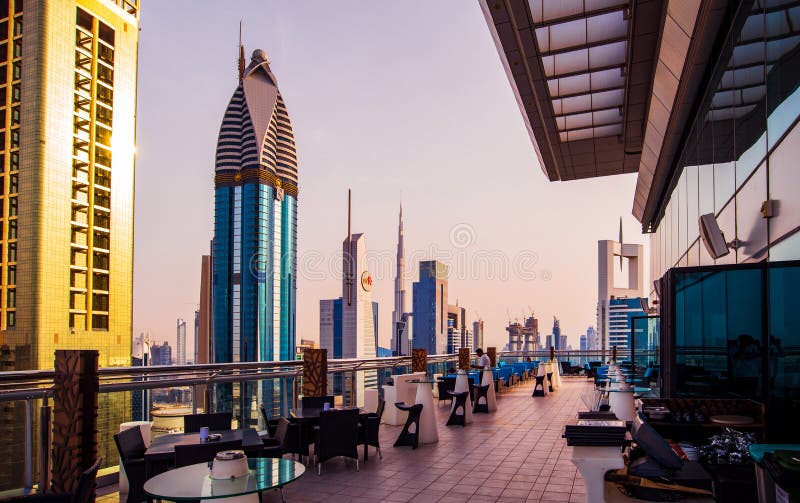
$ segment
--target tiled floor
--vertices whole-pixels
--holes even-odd
[[[580,406],[580,393],[592,386],[585,378],[565,379],[561,390],[544,398],[531,398],[531,384],[514,387],[499,396],[497,413],[474,415],[474,422],[466,427],[444,425],[450,408],[444,403],[437,408],[440,442],[413,450],[408,447],[391,447],[400,430],[399,426],[381,425],[382,461],[370,454],[370,462],[361,464],[361,472],[356,472],[354,463],[337,460],[326,462],[320,477],[311,466],[305,475],[284,489],[288,501],[309,502],[365,501],[426,502],[505,501],[584,502],[583,481],[570,460],[571,450],[561,437],[565,422],[574,417]],[[265,496],[265,501],[281,501],[277,494]]]
[[[565,423],[583,409],[580,393],[593,387],[585,378],[563,378],[560,390],[544,398],[531,398],[532,383],[519,385],[498,396],[498,411],[491,414],[477,414],[467,427],[444,427],[450,407],[444,401],[437,409],[440,442],[413,449],[409,447],[391,447],[402,427],[381,425],[382,461],[370,447],[370,460],[357,472],[354,462],[337,459],[324,462],[322,476],[317,476],[315,468],[310,465],[304,475],[284,489],[287,502],[404,502],[408,501],[419,502],[584,502],[585,498],[583,480],[570,460],[571,450],[561,436]],[[606,501],[636,501],[621,495],[614,485],[606,483]],[[98,498],[101,503],[115,503],[119,498],[118,493],[108,493]],[[264,495],[264,503],[281,502],[278,492],[271,492]]]

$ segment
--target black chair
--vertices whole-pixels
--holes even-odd
[[[232,416],[232,412],[219,412],[221,413],[199,414],[193,414],[184,416],[184,433],[194,433],[199,432],[201,427],[207,427],[212,431],[231,430]]]
[[[9,503],[11,502],[28,503],[94,503],[94,492],[97,473],[101,465],[102,459],[98,459],[91,467],[81,473],[75,491],[68,493],[58,493],[50,491],[6,499],[2,501]]]
[[[541,375],[535,376],[536,382],[534,386],[533,391],[531,397],[544,397],[545,395],[544,381],[547,376]]]
[[[548,390],[551,394],[554,391],[553,386],[552,379],[553,373],[551,372],[547,372]]]
[[[266,428],[267,436],[270,438],[274,438],[275,436],[278,423],[278,419],[270,419],[268,414],[263,404],[259,404],[259,409],[263,419]]]
[[[327,402],[332,409],[334,406],[334,396],[310,397],[303,396],[301,400],[301,404],[303,408],[324,408],[324,404]]]
[[[450,416],[446,424],[447,426],[454,425],[461,425],[462,427],[466,425],[465,419],[466,415],[466,402],[469,394],[467,391],[458,393],[451,391],[447,391],[455,401],[455,405],[452,409]],[[461,413],[457,413],[460,407]]]
[[[488,391],[491,384],[486,384],[488,385],[475,386],[475,397],[473,409],[473,413],[489,413],[488,404]],[[481,399],[483,399],[483,403],[480,403]]]
[[[102,458],[98,458],[93,465],[83,472],[81,473],[75,490],[72,494],[71,503],[91,503],[95,500],[94,495],[97,473],[101,465]]]
[[[286,418],[282,416],[278,418],[278,424],[276,430],[275,438],[283,454],[303,455],[302,451],[299,447],[299,433],[298,424],[291,422]]]
[[[442,379],[437,381],[438,399],[438,403],[441,403],[443,401],[448,401],[452,402],[452,397],[448,392],[455,388],[451,384],[448,379]]]
[[[419,438],[419,423],[423,405],[419,404],[407,405],[401,402],[395,403],[395,405],[399,410],[408,411],[408,416],[403,429],[394,444],[394,447],[403,446],[410,446],[414,449],[418,448]],[[413,433],[409,431],[412,424],[414,425],[414,431]]]
[[[324,411],[320,412],[319,425],[316,431],[316,438],[314,451],[318,472],[321,476],[321,463],[334,457],[342,456],[355,459],[357,471],[359,470],[358,453],[357,449],[358,437],[359,409],[354,409]]]
[[[143,486],[148,478],[148,474],[147,465],[144,458],[146,447],[142,436],[140,426],[124,430],[113,436],[118,450],[120,461],[125,471],[129,484],[129,489],[127,501],[131,503],[137,503],[148,500],[143,490]]]
[[[379,441],[379,432],[382,416],[385,406],[385,401],[380,399],[376,412],[368,414],[362,421],[359,428],[359,436],[358,445],[364,444],[364,457],[365,463],[368,459],[368,446],[374,446],[381,460],[382,456]]]
[[[177,468],[194,464],[213,461],[218,452],[230,450],[242,450],[242,440],[223,441],[209,442],[203,444],[175,445],[175,467]]]
[[[283,450],[280,443],[275,437],[279,419],[269,420],[265,409],[262,403],[259,407],[267,429],[258,432],[260,440],[262,441],[263,447],[261,450],[252,454],[253,457],[270,458],[281,458],[283,454]]]

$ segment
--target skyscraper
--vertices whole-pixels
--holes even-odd
[[[579,345],[580,351],[586,351],[587,349],[587,335],[585,334],[581,334],[580,337],[579,341]]]
[[[350,195],[348,195],[348,234],[343,243],[343,260],[342,297],[338,299],[320,300],[320,347],[328,349],[330,358],[376,358],[377,344],[377,303],[372,302],[373,279],[367,268],[366,246],[364,234],[351,234],[351,212]],[[364,404],[363,388],[377,386],[377,375],[374,370],[356,372],[354,387],[356,391],[355,402],[360,406]],[[347,375],[343,386],[343,393],[347,401],[351,400],[348,394],[353,384],[346,381],[352,377]],[[339,309],[342,316],[339,322]]]
[[[633,324],[632,318],[644,316],[648,315],[642,308],[642,299],[646,304],[647,299],[638,298],[616,298],[612,297],[608,302],[608,348],[616,346],[620,349],[629,349],[631,346],[631,339]]]
[[[626,313],[636,311],[638,315],[643,315],[640,298],[646,298],[644,280],[644,245],[622,243],[622,228],[620,227],[620,241],[604,240],[598,241],[598,289],[597,322],[601,349],[606,350],[614,346],[628,347],[628,335],[625,331],[630,330],[630,326],[618,325],[628,318]],[[617,278],[616,259],[619,259],[619,278]],[[616,321],[612,320],[612,310],[618,311],[615,316]],[[622,268],[627,261],[627,272]]]
[[[328,359],[356,358],[356,356],[343,353],[343,337],[344,333],[343,322],[343,300],[341,297],[336,299],[320,299],[320,348],[328,349]],[[344,376],[340,373],[329,376],[330,393],[336,395],[344,395],[347,399],[349,390],[344,384]],[[372,302],[372,310],[373,324],[376,328],[375,332],[377,335],[377,328],[378,302]]]
[[[561,348],[561,343],[562,339],[561,338],[560,321],[554,316],[553,328],[552,331],[554,348],[557,350],[563,349],[565,348]]]
[[[186,365],[186,321],[178,317],[176,331],[176,358],[175,363],[178,365]]]
[[[437,354],[444,354],[447,348],[447,323],[448,267],[439,261],[433,260],[420,262],[419,271],[419,281],[413,283],[413,347],[425,349],[429,355]]]
[[[446,353],[457,353],[460,348],[464,348],[473,349],[472,332],[467,328],[466,317],[466,309],[458,305],[447,305],[447,344]]]
[[[601,348],[600,342],[598,337],[597,332],[593,326],[588,326],[586,332],[587,346],[586,350],[600,350]]]
[[[396,270],[394,304],[394,309],[392,315],[392,328],[391,349],[397,356],[410,354],[409,342],[407,336],[405,311],[406,307],[405,297],[406,295],[405,282],[404,233],[403,229],[402,208],[400,204],[398,231],[398,236],[396,260]]]
[[[254,51],[249,65],[245,66],[241,47],[239,83],[226,109],[220,130],[216,152],[214,237],[212,247],[212,299],[213,329],[212,360],[217,362],[274,361],[294,359],[295,350],[296,286],[296,240],[298,174],[293,133],[288,113],[266,54],[262,49]],[[247,383],[234,392],[230,385],[217,386],[217,410],[241,411],[245,424],[252,424],[254,402],[264,402],[268,410],[274,408],[279,391],[277,383],[263,381],[258,383]],[[232,396],[241,398],[235,404]]]
[[[473,323],[473,348],[483,348],[484,342],[484,322],[481,318]]]
[[[133,221],[135,121],[139,21],[138,1],[62,0],[57,2],[9,0],[0,3],[0,53],[2,64],[0,94],[0,217],[4,220],[0,232],[0,338],[4,347],[4,370],[52,369],[56,349],[98,349],[100,367],[127,366],[131,363]],[[111,436],[131,413],[120,394],[101,394],[98,422],[99,457],[115,465],[117,453]],[[23,440],[23,407],[13,404],[5,408],[0,421],[0,437]],[[21,480],[22,458],[4,455],[0,451],[0,489]],[[21,444],[7,442],[8,448],[20,453]]]
[[[158,366],[171,365],[173,364],[172,348],[167,341],[163,341],[161,345],[153,344],[150,348],[150,365]]]
[[[210,358],[211,350],[210,346],[211,342],[211,324],[212,320],[211,311],[212,300],[211,270],[212,264],[210,255],[202,255],[201,263],[200,301],[196,313],[196,329],[194,349],[194,363],[210,363]]]

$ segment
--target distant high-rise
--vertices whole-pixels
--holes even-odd
[[[588,347],[587,344],[587,335],[585,334],[581,334],[580,337],[579,342],[579,346],[581,351],[586,351]]]
[[[328,349],[328,359],[357,358],[352,354],[344,354],[343,304],[342,297],[335,299],[326,299],[320,300],[320,348]],[[337,395],[346,395],[346,391],[342,374],[335,374],[329,377],[330,392]],[[372,318],[377,334],[378,318],[377,320],[379,306],[377,302],[372,302]]]
[[[546,337],[546,348],[543,348],[548,350],[554,347],[553,344],[553,336],[552,334],[548,334]]]
[[[241,47],[239,83],[224,113],[217,144],[214,184],[215,202],[214,236],[212,248],[212,264],[213,362],[277,361],[293,359],[295,354],[298,171],[293,133],[288,113],[266,54],[262,49],[254,51],[249,65],[245,67]],[[257,420],[254,403],[263,403],[273,413],[280,396],[279,383],[268,380],[217,386],[217,410],[231,410],[242,417],[242,425],[252,425]]]
[[[348,194],[348,233],[342,244],[343,258],[342,298],[320,301],[320,347],[328,349],[330,358],[375,358],[377,345],[377,325],[378,305],[372,301],[373,278],[367,268],[367,252],[364,234],[351,234],[351,211],[350,198]],[[377,375],[375,370],[357,372],[355,378],[356,402],[360,407],[364,402],[363,388],[367,387],[374,388],[377,384]],[[347,394],[351,388],[345,380],[343,392],[346,400],[351,399]],[[341,322],[337,320],[337,302],[341,304]],[[337,339],[337,322],[342,328]]]
[[[444,354],[447,349],[447,325],[448,267],[439,261],[434,260],[420,262],[419,269],[419,281],[413,283],[413,348],[426,349],[428,354]]]
[[[561,335],[560,322],[554,315],[553,329],[552,327],[553,337],[553,341],[555,350],[565,349],[561,347],[561,340],[562,342]]]
[[[173,361],[172,348],[166,340],[161,345],[153,344],[150,347],[150,360],[149,365],[159,366],[160,365],[172,365]]]
[[[593,326],[588,326],[586,332],[587,346],[586,350],[601,350],[601,345],[598,337],[597,332]]]
[[[473,349],[472,331],[467,328],[466,319],[466,308],[456,305],[447,305],[447,346],[446,351],[449,353],[456,353],[461,348]]]
[[[623,335],[623,331],[631,329],[612,325],[611,315],[612,303],[617,311],[623,310],[627,312],[638,307],[639,315],[643,315],[639,299],[646,297],[644,281],[644,246],[637,244],[624,244],[620,242],[610,240],[599,240],[598,245],[598,287],[597,326],[599,334],[601,349],[606,350],[614,346],[628,347],[628,334]],[[615,280],[617,258],[621,274],[623,270],[624,262],[627,261],[627,285],[620,287]],[[622,232],[620,226],[620,241]]]
[[[631,331],[633,327],[632,317],[637,317],[646,316],[647,314],[642,308],[642,298],[611,298],[608,302],[608,349],[615,346],[621,349],[627,349],[631,347]]]
[[[517,321],[513,322],[515,323],[510,323],[506,328],[509,338],[507,347],[509,351],[521,351],[523,347],[524,336],[523,335],[523,326]]]
[[[473,339],[473,348],[484,348],[484,322],[481,318],[473,323],[473,333],[472,331]]]
[[[539,349],[540,339],[538,320],[532,313],[531,316],[526,319],[524,330],[524,338],[525,336],[523,350],[526,351],[534,351]]]
[[[133,250],[133,215],[139,17],[138,0],[116,1],[82,0],[8,0],[0,2],[0,108],[0,313],[3,371],[54,369],[54,351],[64,349],[90,349],[99,351],[99,367],[131,365]],[[24,456],[9,454],[24,452],[24,401],[6,403],[0,416],[0,437],[7,439],[0,451],[0,491],[22,482]],[[98,455],[106,466],[117,464],[117,451],[112,437],[119,429],[106,427],[130,420],[130,408],[124,393],[101,394],[98,415]]]
[[[211,354],[211,337],[212,317],[211,313],[212,299],[211,273],[212,265],[210,254],[201,256],[201,273],[199,306],[196,312],[196,330],[194,348],[194,363],[209,363],[212,361]]]
[[[186,365],[186,321],[178,317],[177,323],[176,332],[177,343],[176,341],[176,359],[175,363],[178,365]]]
[[[538,319],[532,315],[525,319],[524,325],[518,322],[511,323],[505,328],[509,335],[509,340],[507,348],[511,351],[533,351],[537,349],[539,345],[539,336]]]
[[[402,213],[402,204],[399,213],[397,250],[396,257],[396,274],[394,288],[394,308],[392,314],[392,321],[391,348],[394,354],[400,356],[410,354],[409,341],[407,335],[405,315],[406,304],[404,243],[404,235]]]
[[[558,337],[558,349],[563,351],[568,349],[567,336],[562,334],[561,333]]]

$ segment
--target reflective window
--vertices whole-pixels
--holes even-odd
[[[763,396],[761,358],[762,351],[761,304],[761,272],[757,270],[740,271],[692,272],[675,274],[675,303],[676,395],[681,397],[694,396],[732,396],[738,394],[754,398]]]

